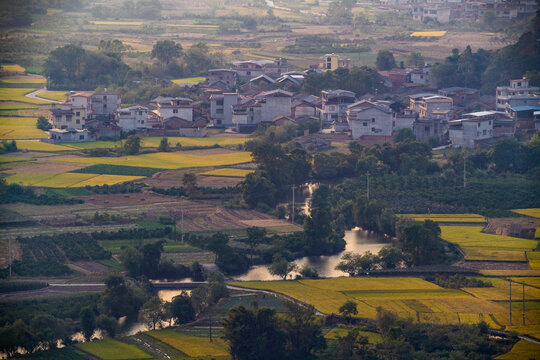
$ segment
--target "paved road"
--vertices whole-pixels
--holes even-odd
[[[37,95],[42,92],[47,90],[45,87],[44,88],[38,89],[32,92],[25,95],[25,96],[33,99],[38,100],[46,101],[52,103],[60,103],[59,101],[42,98],[38,96]]]

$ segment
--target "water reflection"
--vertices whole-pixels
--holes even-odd
[[[344,251],[338,254],[329,256],[317,256],[305,257],[295,260],[300,268],[306,264],[316,270],[321,277],[332,277],[345,276],[348,274],[334,269],[339,262],[341,257],[345,252],[363,253],[369,251],[375,254],[379,252],[384,247],[390,244],[389,240],[363,230],[355,229],[345,232],[345,236],[346,246]],[[280,280],[279,277],[271,275],[265,265],[260,265],[252,267],[246,274],[235,277],[236,280],[250,281],[263,280]],[[297,274],[292,274],[293,278]]]

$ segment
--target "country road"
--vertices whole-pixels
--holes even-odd
[[[40,93],[47,90],[45,87],[44,88],[38,89],[32,92],[25,95],[25,96],[35,100],[39,100],[46,101],[52,103],[60,103],[59,101],[42,98],[37,96]]]

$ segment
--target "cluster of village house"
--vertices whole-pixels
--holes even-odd
[[[530,86],[527,79],[511,80],[509,86],[498,87],[495,96],[482,95],[475,89],[457,87],[434,89],[429,93],[430,67],[414,68],[398,68],[379,72],[388,90],[386,94],[367,94],[358,98],[354,92],[338,89],[325,90],[320,96],[300,94],[299,90],[308,71],[326,71],[350,67],[350,60],[333,54],[322,57],[318,67],[303,71],[291,71],[287,59],[234,61],[231,69],[212,69],[208,71],[207,81],[195,87],[194,91],[205,94],[205,101],[195,101],[186,97],[159,97],[147,103],[122,108],[120,94],[108,92],[66,94],[66,101],[50,109],[49,120],[52,125],[48,141],[53,143],[87,141],[116,137],[122,133],[135,132],[143,136],[179,136],[204,137],[208,126],[227,128],[231,131],[246,133],[254,131],[257,127],[319,120],[324,129],[321,134],[302,137],[306,143],[326,144],[335,136],[354,139],[367,144],[390,142],[397,131],[404,128],[412,129],[418,141],[436,137],[443,143],[458,147],[473,148],[490,144],[501,137],[516,135],[529,136],[540,128],[540,88]]]

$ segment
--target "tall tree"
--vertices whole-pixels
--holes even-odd
[[[253,260],[254,250],[260,243],[262,243],[267,233],[266,228],[252,227],[251,227],[246,230],[247,232],[248,237],[247,238],[247,242],[250,248],[250,252],[251,260]]]
[[[378,70],[389,70],[396,67],[396,63],[394,58],[393,53],[388,50],[380,50],[377,55],[376,60],[376,66]]]
[[[284,319],[283,328],[288,338],[286,350],[291,359],[309,359],[313,357],[313,353],[326,348],[326,342],[322,332],[321,325],[316,316],[315,308],[310,305],[303,306],[293,302],[286,302],[285,305],[288,311],[288,316]]]
[[[146,324],[154,330],[156,329],[156,325],[160,324],[161,321],[164,320],[164,315],[163,302],[158,296],[154,296],[145,303],[141,308],[139,312],[139,321],[140,321]]]
[[[163,66],[167,66],[171,62],[182,54],[182,46],[176,43],[172,40],[161,40],[156,42],[153,47],[151,54],[151,58],[157,58],[161,62]]]
[[[170,315],[173,320],[178,324],[184,324],[195,320],[195,312],[191,298],[187,292],[183,291],[181,294],[174,297],[171,302]]]
[[[82,308],[79,316],[82,330],[84,337],[88,342],[93,334],[96,327],[96,317],[94,311],[89,307]]]
[[[141,145],[141,138],[137,135],[130,135],[127,139],[124,144],[124,151],[129,155],[134,155],[138,153],[140,149]]]

